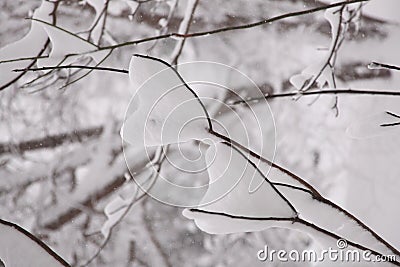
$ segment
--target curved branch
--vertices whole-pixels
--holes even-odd
[[[183,78],[175,68],[170,64],[163,60],[162,59],[150,56],[138,54],[134,54],[134,56],[138,57],[145,58],[157,61],[163,64],[169,68],[174,71],[174,72],[178,77],[186,88],[191,92],[198,101],[202,108],[205,114],[208,124],[209,129],[211,132],[213,128],[210,116],[205,106],[200,99],[194,90],[190,88]]]
[[[63,266],[70,266],[62,257],[55,252],[42,241],[32,234],[23,228],[16,224],[2,219],[0,219],[0,224],[10,227],[14,229],[34,242],[43,249],[51,256]]]

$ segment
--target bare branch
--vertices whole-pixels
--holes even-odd
[[[335,84],[335,76],[333,72],[334,67],[334,63],[331,61],[335,61],[334,56],[339,48],[340,44],[341,44],[344,37],[342,36],[341,35],[342,31],[343,13],[345,6],[344,4],[339,10],[339,19],[337,27],[337,31],[334,35],[334,39],[329,51],[328,58],[327,56],[326,60],[320,69],[317,74],[312,76],[311,80],[307,80],[303,85],[300,91],[307,91],[319,78],[327,67],[330,67],[332,70],[332,77]]]
[[[30,68],[36,64],[38,58],[41,58],[43,54],[46,50],[50,43],[50,39],[48,37],[46,41],[43,46],[43,47],[39,52],[36,57],[33,57],[33,59],[31,63],[26,67],[29,68]],[[9,82],[1,86],[0,87],[0,91],[1,91],[10,86],[16,82],[28,72],[22,72],[22,73]],[[59,5],[59,0],[58,0],[54,2],[53,1],[54,6],[52,12],[51,11],[52,17],[52,24],[49,24],[53,26],[56,24],[56,12]]]
[[[193,0],[187,2],[187,7],[185,16],[180,25],[179,32],[180,33],[184,34],[188,34],[194,15],[194,13],[198,4],[199,0]],[[171,59],[171,65],[176,65],[178,61],[178,59],[183,49],[184,43],[185,45],[186,38],[185,38],[178,40],[176,45],[172,53]]]
[[[367,68],[372,69],[379,69],[383,68],[384,69],[395,70],[400,71],[400,67],[393,65],[386,64],[377,62],[373,62],[367,66],[369,67]]]
[[[70,65],[66,66],[52,66],[36,68],[16,69],[12,71],[18,72],[25,71],[41,71],[45,70],[64,69],[86,69],[95,70],[108,71],[122,73],[127,74],[130,72],[127,70],[114,68],[108,67],[99,67],[83,65]]]
[[[392,123],[388,123],[380,124],[381,127],[387,127],[396,126],[400,125],[400,121]],[[395,118],[400,119],[400,115],[398,115],[392,112],[388,111],[386,111],[386,115],[387,114]]]
[[[228,104],[231,105],[235,105],[239,104],[246,103],[256,102],[263,99],[270,99],[279,98],[294,97],[299,95],[303,96],[318,95],[337,95],[341,94],[356,95],[370,95],[393,96],[400,96],[400,91],[386,91],[374,90],[352,89],[324,89],[322,90],[317,90],[303,91],[305,92],[299,91],[289,92],[285,93],[267,94],[263,97],[248,98],[243,100],[234,101]]]
[[[109,46],[104,46],[99,48],[99,50],[105,50],[114,49],[126,46],[136,45],[141,43],[174,37],[179,38],[191,38],[203,36],[207,36],[220,33],[251,28],[267,24],[284,19],[299,16],[305,15],[328,9],[349,4],[370,1],[368,0],[352,0],[346,1],[339,2],[332,4],[300,11],[288,13],[259,21],[254,23],[245,24],[237,26],[226,27],[213,30],[209,31],[203,31],[192,33],[186,34],[176,33],[172,33],[156,36],[145,38],[139,40],[131,41]],[[98,51],[96,50],[91,52]]]

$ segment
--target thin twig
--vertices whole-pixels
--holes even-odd
[[[27,67],[28,68],[32,68],[30,67],[34,66],[37,61],[38,58],[41,58],[43,54],[46,50],[50,43],[50,39],[48,38],[47,38],[44,44],[42,49],[39,52],[36,57],[34,57],[32,61]],[[55,26],[57,19],[56,14],[60,1],[61,0],[56,0],[58,1],[53,2],[53,9],[50,14],[51,16],[52,14],[52,23],[48,23],[50,24],[48,25]],[[1,91],[10,86],[16,82],[26,74],[28,72],[22,72],[22,73],[9,82],[0,87],[0,91]]]
[[[178,4],[178,0],[171,0],[169,5],[169,9],[167,17],[165,20],[165,23],[162,24],[160,29],[157,29],[158,36],[161,36],[166,34],[167,31],[168,33],[168,28],[172,18],[176,10],[176,8]],[[147,54],[151,54],[149,53],[155,48],[158,43],[158,40],[155,42],[146,50]],[[160,26],[160,22],[158,25]]]
[[[40,51],[38,54],[38,56],[34,58],[30,64],[29,64],[27,68],[34,66],[37,60],[37,58],[41,57],[41,56],[46,50],[50,42],[50,41],[48,38],[47,40],[44,45],[44,46]],[[0,87],[0,91],[1,91],[10,86],[16,82],[28,72],[26,71],[24,72],[23,72],[19,75],[9,82]]]
[[[298,212],[292,203],[277,189],[273,182],[270,181],[256,165],[256,164],[245,155],[236,147],[230,142],[224,141],[222,143],[232,148],[250,163],[250,164],[263,178],[272,188],[289,207],[292,210],[297,218]]]
[[[383,91],[375,90],[353,89],[328,89],[326,90],[315,90],[302,92],[298,91],[284,93],[268,94],[264,95],[266,96],[260,97],[248,98],[243,100],[239,100],[228,103],[230,105],[236,105],[238,104],[256,102],[260,100],[267,99],[284,98],[288,97],[292,97],[300,95],[302,96],[319,95],[337,95],[341,94],[358,95],[371,95],[394,96],[400,96],[400,91]]]
[[[305,15],[328,9],[349,4],[360,2],[365,2],[370,0],[351,0],[349,1],[345,1],[339,2],[332,4],[323,6],[300,11],[288,13],[270,18],[265,19],[254,23],[245,24],[236,26],[226,27],[216,29],[208,31],[204,31],[192,33],[185,34],[177,33],[170,33],[141,39],[122,43],[114,45],[100,47],[99,50],[106,50],[118,48],[126,46],[135,45],[146,42],[169,38],[173,37],[180,38],[193,38],[203,36],[207,36],[220,33],[251,28],[267,24],[284,19],[299,16]],[[98,50],[94,50],[86,53],[95,52]]]
[[[389,127],[396,126],[400,125],[400,124],[399,120],[398,122],[390,123],[385,123],[379,125],[382,127]],[[392,112],[388,111],[386,111],[386,114],[391,116],[392,117],[399,119],[400,119],[400,116]]]
[[[385,69],[394,70],[400,71],[400,67],[393,65],[386,64],[377,62],[372,62],[369,66],[369,68],[381,68]]]
[[[238,220],[262,221],[290,222],[293,224],[301,224],[326,235],[336,240],[342,239],[344,238],[330,231],[320,227],[306,220],[299,218],[283,217],[285,218],[279,217],[255,217],[236,215],[231,214],[222,212],[217,212],[204,210],[200,209],[193,208],[188,210],[192,212],[202,213],[216,216],[220,216]],[[372,254],[376,256],[383,256],[382,254],[376,251],[369,248],[364,247],[364,246],[352,241],[345,239],[349,245],[361,250],[364,251],[368,250]],[[400,266],[400,262],[399,261],[389,262],[397,266]]]
[[[118,221],[113,224],[110,228],[110,231],[97,250],[85,263],[80,266],[84,267],[90,264],[93,260],[97,258],[108,243],[109,239],[110,240],[113,229],[120,223],[121,223],[126,216],[134,205],[144,198],[147,194],[148,193],[144,192],[139,196],[137,197],[135,196],[125,209],[122,215]],[[155,183],[157,176],[158,176],[161,169],[162,164],[165,159],[165,154],[162,152],[160,154],[156,154],[157,157],[158,155],[158,159],[154,159],[154,164],[153,162],[152,167],[155,167],[155,171],[151,174],[149,178],[151,183],[148,190],[150,190]],[[163,147],[158,148],[163,152]],[[139,189],[138,187],[136,193],[140,190]]]
[[[49,56],[45,55],[47,56],[41,56],[27,57],[23,57],[15,59],[4,60],[0,61],[0,64],[16,62],[20,61],[35,60],[39,59],[48,58]]]
[[[251,156],[286,174],[293,179],[299,182],[306,187],[307,187],[312,197],[316,200],[329,206],[333,208],[358,224],[362,228],[368,232],[377,240],[383,244],[389,249],[395,253],[395,254],[400,255],[400,252],[388,242],[385,240],[369,227],[359,219],[352,214],[346,210],[327,199],[322,196],[315,188],[300,177],[288,170],[265,158],[243,145],[228,137],[213,130],[211,117],[210,118],[206,109],[200,98],[197,95],[189,86],[172,66],[166,62],[160,59],[152,57],[137,55],[138,56],[154,60],[164,64],[176,73],[176,74],[184,84],[185,86],[193,95],[198,101],[203,108],[209,124],[209,133],[220,139],[225,142],[229,143],[231,146],[241,150],[247,153]]]
[[[58,89],[61,90],[71,85],[72,84],[77,82],[82,79],[91,74],[94,69],[89,70],[89,71],[78,78],[70,82],[65,84],[65,85]],[[113,50],[110,50],[106,56],[99,62],[93,67],[98,67],[112,54]]]
[[[177,70],[170,64],[163,60],[155,57],[147,56],[139,54],[134,54],[134,56],[144,58],[150,59],[156,61],[157,61],[163,64],[167,67],[171,69],[178,77],[180,80],[191,94],[197,99],[203,110],[207,120],[209,129],[212,130],[213,128],[212,124],[211,119],[207,110],[202,102],[194,90],[187,85],[187,84]]]
[[[393,123],[388,123],[380,124],[381,127],[387,127],[396,126],[400,125],[400,122],[397,122]]]
[[[399,118],[400,120],[400,115],[398,115],[392,112],[388,111],[386,111],[387,114],[396,118]]]
[[[339,10],[339,19],[337,28],[337,32],[335,33],[333,42],[330,48],[330,50],[328,56],[326,60],[316,75],[313,75],[312,79],[308,81],[305,82],[300,90],[301,91],[303,92],[308,90],[319,78],[328,66],[332,69],[333,69],[334,64],[331,64],[331,61],[336,53],[338,48],[338,44],[341,44],[341,41],[339,41],[342,29],[343,12],[345,5],[343,5]],[[334,75],[332,71],[333,79],[335,81]]]
[[[198,5],[199,0],[192,0],[187,2],[187,8],[185,14],[185,16],[182,21],[179,28],[179,33],[186,34],[189,32],[197,5]],[[175,65],[178,63],[178,59],[183,49],[186,39],[187,38],[183,38],[183,39],[177,41],[177,43],[172,53],[171,59],[171,65]]]
[[[108,67],[98,67],[83,65],[69,65],[65,66],[54,66],[35,68],[18,69],[12,70],[16,72],[27,71],[41,71],[45,70],[64,69],[86,69],[95,70],[108,71],[122,73],[127,74],[130,72],[129,71],[124,69],[120,69]]]
[[[213,135],[219,138],[223,141],[227,142],[236,147],[247,153],[251,156],[286,174],[290,177],[301,183],[309,189],[309,192],[313,198],[320,202],[330,206],[335,209],[339,212],[344,214],[345,216],[354,221],[361,227],[369,233],[393,252],[398,255],[400,255],[400,251],[399,251],[388,242],[385,240],[369,227],[359,219],[352,214],[346,210],[327,199],[322,196],[316,189],[300,177],[288,170],[265,158],[248,148],[244,146],[232,139],[226,136],[212,130],[208,131]]]
[[[104,10],[103,20],[100,34],[99,39],[97,42],[99,45],[101,40],[101,39],[105,31],[107,18],[108,16],[108,9],[110,0],[106,0],[106,2],[103,10]]]
[[[229,27],[220,28],[213,30],[186,34],[176,33],[172,33],[155,36],[133,41],[108,46],[100,47],[90,42],[75,34],[57,26],[37,19],[31,19],[36,21],[41,22],[50,26],[57,28],[98,48],[88,52],[80,53],[83,54],[92,53],[101,50],[110,50],[112,51],[117,48],[153,41],[163,39],[174,37],[181,38],[191,38],[210,35],[225,32],[238,30],[247,29],[270,23],[287,18],[309,14],[328,9],[353,3],[370,1],[368,0],[351,0],[349,1],[344,1],[328,5],[323,6],[300,11],[288,13],[259,21],[254,23],[247,24]],[[22,73],[18,78],[8,83],[0,88],[2,90],[12,84],[21,77],[24,75]],[[33,66],[34,62],[27,67],[29,68]],[[41,54],[37,55],[41,57]]]

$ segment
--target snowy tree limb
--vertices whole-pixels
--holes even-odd
[[[2,260],[5,260],[6,266],[40,266],[37,264],[53,264],[57,264],[57,266],[71,266],[66,261],[43,242],[25,229],[16,224],[0,219],[0,234],[2,238],[2,251],[7,251],[5,254],[2,252]],[[22,252],[25,254],[21,255],[20,253],[19,258],[28,255],[33,258],[25,258],[25,261],[13,256],[13,254]],[[11,245],[7,249],[7,243]],[[40,255],[46,252],[46,256]],[[4,239],[9,238],[9,241]]]

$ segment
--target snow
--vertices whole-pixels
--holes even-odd
[[[360,244],[368,248],[373,249],[385,255],[392,254],[393,252],[382,244],[369,233],[355,222],[339,211],[326,204],[314,199],[309,193],[302,191],[280,186],[279,188],[282,192],[294,205],[298,211],[301,218],[306,220],[322,228],[332,232],[348,240],[350,240]],[[321,236],[321,233],[316,234]]]
[[[224,143],[220,143],[209,148],[206,155],[206,160],[210,181],[208,189],[205,195],[199,204],[199,208],[206,211],[227,213],[231,215],[253,217],[267,217],[290,218],[296,215],[286,202],[265,179],[249,162],[246,156]],[[189,210],[185,210],[183,214],[187,217],[195,220],[197,225],[203,230],[207,232],[218,233],[227,233],[239,231],[254,231],[253,225],[247,225],[245,221],[238,230],[236,223],[231,227],[229,223],[218,224],[212,220],[197,220],[196,213],[191,214]]]
[[[188,0],[186,4],[186,8],[184,16],[184,18],[180,24],[179,27],[178,33],[182,34],[186,34],[188,31],[191,23],[192,15],[197,5],[198,0]],[[184,41],[184,39],[180,38],[182,39],[178,39],[175,45],[175,47],[171,55],[171,60],[174,60],[182,51],[181,47],[182,48]]]
[[[105,15],[104,14],[103,9],[104,9],[105,1],[103,0],[87,0],[87,3],[93,7],[95,11],[96,14],[92,24],[89,29],[92,29],[91,39],[98,43],[100,40],[101,35],[102,31],[102,24],[100,20],[100,18]]]
[[[339,32],[338,30],[342,21],[341,17],[343,12],[338,12],[341,10],[341,6],[336,8],[332,8],[325,11],[325,19],[329,22],[331,30],[331,42],[328,50],[323,52],[322,59],[304,69],[301,74],[297,74],[291,77],[290,81],[293,86],[299,90],[308,90],[312,86],[315,80],[320,89],[326,85],[331,88],[335,87],[335,85],[331,68],[327,64],[333,61],[331,57],[337,48],[337,44],[340,40],[343,30]]]
[[[369,17],[383,21],[397,24],[400,23],[400,19],[399,17],[398,10],[400,10],[400,6],[399,1],[395,0],[371,0],[364,4],[363,10],[363,14]],[[337,2],[339,1],[325,0],[320,1],[328,4],[333,2]]]
[[[385,111],[382,111],[375,114],[369,115],[362,118],[358,121],[351,124],[347,129],[347,133],[350,137],[358,139],[365,138],[370,138],[379,136],[398,135],[400,132],[400,126],[386,127],[380,126],[383,124],[397,123],[400,121],[399,118],[394,117],[390,115]]]
[[[204,231],[214,234],[222,234],[240,232],[258,231],[282,224],[276,219],[270,221],[261,219],[257,220],[241,219],[218,215],[223,214],[230,216],[259,218],[292,218],[296,215],[282,198],[283,195],[295,208],[300,218],[341,237],[357,243],[386,255],[394,253],[359,224],[334,207],[314,198],[310,192],[282,185],[276,185],[277,190],[282,194],[278,195],[271,185],[266,182],[259,172],[250,166],[247,158],[225,144],[219,143],[214,148],[210,148],[206,155],[206,160],[210,177],[209,187],[199,206],[200,211],[185,208],[182,215],[194,220],[197,226]],[[313,234],[317,240],[322,233],[318,232]],[[266,179],[274,179],[270,172]],[[216,213],[212,216],[201,211]],[[313,232],[307,229],[306,233]]]
[[[39,22],[45,30],[51,41],[52,45],[52,49],[50,53],[48,58],[40,59],[38,60],[37,65],[40,67],[48,66],[67,65],[71,64],[83,55],[90,52],[94,53],[86,54],[94,59],[96,63],[100,62],[106,57],[109,52],[104,50],[102,51],[92,52],[98,49],[97,47],[83,38],[73,34],[65,31],[55,26],[41,22]],[[76,54],[78,56],[69,56]]]
[[[102,225],[101,232],[105,238],[108,238],[111,232],[112,227],[114,227],[121,219],[126,213],[128,209],[130,204],[134,199],[137,196],[134,193],[131,199],[124,199],[119,196],[118,196],[106,205],[104,212],[107,217],[107,221]]]
[[[0,258],[4,263],[6,267],[24,267],[55,266],[53,267],[62,266],[68,266],[65,261],[63,261],[56,257],[54,252],[49,253],[49,248],[41,242],[34,238],[25,230],[6,221],[0,220]]]
[[[48,58],[39,58],[36,64],[40,67],[47,66],[55,66],[62,63],[66,65],[70,64],[76,60],[79,56],[66,56],[72,54],[83,54],[95,51],[97,47],[84,39],[61,29],[51,24],[53,19],[51,14],[54,8],[54,3],[47,1],[42,1],[41,6],[34,11],[31,24],[31,29],[25,37],[18,41],[1,48],[0,53],[0,61],[5,61],[15,59],[20,59],[36,57],[43,48],[48,37],[49,37],[53,46]],[[0,77],[0,86],[5,85],[20,75],[20,72],[14,72],[13,69],[22,69],[27,67],[31,64],[32,59],[27,60],[21,60],[10,62],[4,62],[0,63],[0,71],[2,74]],[[103,60],[107,55],[109,51],[99,51],[88,54],[98,63]],[[98,34],[98,26],[95,30],[95,34]],[[41,55],[45,56],[46,54]]]
[[[192,139],[196,139],[200,140],[209,136],[207,129],[208,127],[206,116],[202,107],[197,98],[187,87],[175,72],[169,67],[163,63],[153,59],[141,56],[133,56],[130,65],[130,76],[136,92],[131,101],[131,105],[128,109],[128,116],[122,128],[121,133],[123,140],[131,144],[138,144],[147,146],[151,146],[174,143],[185,142]]]
[[[33,20],[31,24],[31,28],[27,35],[18,41],[1,48],[0,53],[0,61],[32,57],[36,57],[43,48],[48,36],[39,22]],[[4,63],[0,63],[0,87],[11,81],[21,74],[17,72],[13,72],[14,69],[22,69],[28,67],[31,62],[30,60],[25,60],[21,61],[17,61]],[[53,9],[53,4],[48,1],[42,1],[41,6],[34,11],[32,18],[41,20],[51,22],[52,17],[50,14]]]

